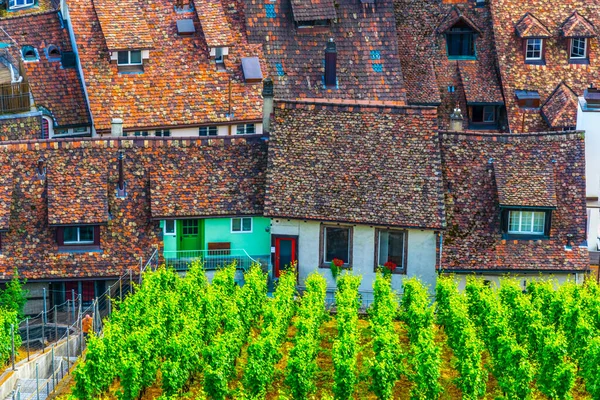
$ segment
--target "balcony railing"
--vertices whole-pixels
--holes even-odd
[[[239,269],[246,270],[254,263],[267,263],[267,256],[251,256],[243,249],[233,249],[229,250],[197,250],[175,251],[164,251],[164,256],[166,265],[171,266],[176,270],[180,271],[184,271],[188,269],[190,263],[194,261],[199,261],[203,262],[205,270],[213,270],[230,264],[235,260]]]
[[[0,85],[0,114],[4,114],[24,112],[29,112],[31,107],[30,96],[30,91],[29,84],[25,82],[19,82],[21,83],[5,84]]]

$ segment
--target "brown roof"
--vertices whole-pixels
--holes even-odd
[[[9,226],[10,212],[13,196],[13,177],[9,157],[5,156],[0,159],[0,231],[8,230]]]
[[[90,106],[96,129],[102,133],[110,131],[110,119],[118,117],[124,119],[124,129],[168,127],[258,120],[262,118],[261,83],[245,83],[240,58],[258,56],[264,69],[261,46],[248,44],[244,34],[242,5],[235,1],[228,2],[228,11],[225,15],[234,36],[235,46],[229,49],[224,71],[218,71],[215,62],[211,58],[196,11],[174,12],[173,3],[156,0],[141,1],[140,12],[144,12],[154,43],[149,60],[144,60],[143,73],[133,74],[119,73],[116,63],[110,63],[105,42],[91,0],[73,0],[68,4],[74,32],[78,45],[80,59],[88,91]],[[178,36],[176,22],[180,19],[192,19],[196,33],[189,36]]]
[[[554,91],[541,108],[541,113],[550,127],[554,129],[560,129],[570,127],[575,127],[577,124],[577,118],[578,102],[577,95],[563,82],[561,82]]]
[[[335,19],[336,15],[335,6],[333,0],[291,0],[292,9],[295,22],[296,21],[303,21],[320,20]]]
[[[289,1],[275,2],[246,2],[246,24],[250,39],[254,42],[263,44],[263,51],[268,61],[269,75],[274,79],[275,97],[286,99],[315,98],[344,99],[367,99],[383,101],[396,101],[400,104],[405,104],[406,100],[402,72],[398,56],[396,29],[393,18],[393,6],[391,2],[378,2],[376,6],[362,4],[357,0],[340,0],[336,18],[330,25],[311,28],[297,28],[291,17],[292,9]],[[326,89],[324,85],[324,63],[326,43],[330,38],[334,39],[337,49],[337,87]]]
[[[520,38],[546,38],[551,37],[551,33],[548,30],[535,16],[530,13],[526,13],[517,23],[515,27],[517,34]]]
[[[269,150],[269,163],[265,204],[265,216],[278,217],[438,229],[444,227],[444,215],[441,185],[439,150],[436,129],[436,111],[431,108],[406,108],[370,103],[366,104],[331,102],[320,103],[282,102],[276,106]]]
[[[222,5],[221,0],[201,0],[195,2],[197,9],[197,13],[202,29],[206,43],[210,47],[214,47],[225,46],[234,44],[234,40],[226,17]]]
[[[144,8],[139,0],[121,0],[118,2],[107,0],[95,0],[93,2],[96,13],[108,50],[112,51],[123,50],[130,50],[149,49],[153,48],[152,33],[146,20]]]
[[[571,0],[558,4],[553,0],[494,0],[491,5],[494,34],[498,63],[506,102],[508,122],[512,133],[545,131],[563,128],[554,128],[549,126],[540,109],[526,109],[518,106],[515,94],[516,90],[538,91],[543,105],[550,98],[557,87],[563,82],[578,96],[592,83],[600,79],[597,66],[599,61],[596,38],[589,39],[589,65],[570,64],[568,50],[569,41],[564,35],[572,35],[576,26],[585,26],[583,22],[564,24],[569,20],[573,21],[574,11],[577,11],[576,20],[586,20],[597,27],[600,22],[600,15],[598,11],[600,0]],[[532,14],[547,28],[551,37],[544,41],[545,66],[526,64],[522,39],[515,35],[514,27],[526,13]]]
[[[263,213],[265,179],[267,159],[266,144],[261,141],[254,143],[245,143],[206,147],[200,155],[174,149],[156,161],[150,175],[151,210],[152,218],[205,216],[254,215]]]
[[[53,157],[48,160],[47,165],[48,207],[48,224],[53,225],[100,224],[108,221],[108,202],[107,197],[108,169],[105,160],[93,154],[86,155],[79,151],[65,152],[58,157]]]
[[[479,6],[472,2],[457,4],[450,2],[435,0],[394,0],[395,13],[399,46],[399,54],[405,79],[408,102],[412,104],[440,104],[438,111],[440,126],[449,127],[449,116],[457,105],[466,113],[468,103],[482,103],[503,104],[503,99],[499,77],[497,73],[490,11],[489,5]],[[468,24],[478,33],[475,37],[477,60],[449,60],[446,48],[446,36],[443,32],[452,27],[456,23]]]
[[[22,62],[24,72],[36,105],[49,110],[57,126],[90,125],[86,102],[79,74],[76,68],[63,68],[60,60],[49,59],[47,53],[49,46],[53,45],[58,47],[61,52],[73,50],[67,30],[62,27],[56,10],[44,13],[27,15],[17,18],[0,19],[0,27],[14,40],[10,39],[1,31],[2,41],[12,44],[9,50],[13,60],[22,60],[21,50],[22,46],[29,45],[34,47],[39,55],[39,61],[31,62]]]
[[[503,207],[511,206],[528,207],[544,207],[555,208],[557,204],[554,175],[555,175],[552,161],[548,159],[548,155],[543,154],[522,155],[517,164],[501,160],[493,163],[494,174],[497,188],[499,205]]]
[[[580,132],[568,133],[539,133],[527,135],[464,133],[444,133],[441,142],[447,221],[448,228],[444,234],[442,269],[450,271],[496,270],[507,272],[513,270],[544,271],[584,271],[589,267],[589,261],[586,240],[586,223],[584,137]],[[541,240],[517,240],[513,237],[505,238],[502,231],[500,218],[502,202],[550,206],[553,198],[557,207],[552,212],[549,237]],[[514,193],[518,191],[525,191],[533,199],[528,199],[525,193]],[[527,188],[528,180],[535,189]]]
[[[570,38],[575,37],[596,37],[596,32],[594,26],[591,22],[581,15],[576,11],[566,19],[562,26],[561,31],[564,37]]]

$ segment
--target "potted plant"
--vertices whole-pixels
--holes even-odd
[[[330,268],[334,279],[336,279],[340,272],[342,268],[344,263],[342,259],[335,258],[331,261]]]
[[[383,266],[383,275],[387,277],[390,277],[395,269],[397,268],[397,264],[396,264],[392,261],[387,261]]]

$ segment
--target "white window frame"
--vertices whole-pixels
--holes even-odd
[[[75,136],[85,135],[90,133],[90,127],[77,127],[73,128],[56,128],[51,131],[51,135],[50,138],[57,137],[67,137],[72,135]],[[62,132],[63,133],[58,133],[58,132]]]
[[[163,235],[166,236],[176,236],[177,228],[177,221],[175,220],[164,220],[163,231]],[[173,222],[173,231],[171,232],[167,230],[167,223],[170,223],[168,222]]]
[[[510,210],[508,217],[508,234],[523,234],[536,235],[543,236],[545,232],[546,228],[546,212],[542,211],[526,210]],[[541,232],[537,231],[534,231],[535,217],[536,214],[541,214],[543,219],[543,223]],[[531,223],[527,231],[524,229],[522,219],[524,213],[531,213]],[[518,221],[519,230],[511,230],[511,217],[513,213],[518,214]]]
[[[231,232],[232,233],[252,233],[253,231],[253,218],[251,217],[234,217],[236,218],[231,218],[230,224]],[[250,230],[244,230],[244,220],[250,220]],[[234,220],[239,220],[240,222],[240,230],[234,230]]]
[[[240,124],[236,126],[236,134],[241,135],[252,134],[256,134],[256,124],[254,123],[248,123],[246,124]],[[248,128],[249,126],[253,126],[254,130],[254,132],[252,133],[248,133]],[[244,133],[240,133],[240,128],[242,128],[243,132]]]
[[[63,241],[64,245],[75,245],[94,244],[95,240],[95,230],[94,226],[68,226],[63,229]],[[66,229],[67,228],[76,228],[77,232],[77,240],[75,241],[70,241],[64,240],[64,229]],[[92,230],[92,239],[91,241],[87,240],[83,240],[82,242],[81,238],[80,240],[81,234],[80,232],[81,228],[91,228]]]
[[[11,7],[10,8],[11,10],[16,9],[27,7],[29,7],[35,5],[35,0],[15,0],[14,3],[15,4]],[[25,4],[17,4],[18,1],[21,1]]]
[[[543,51],[544,41],[542,38],[531,38],[527,40],[525,48],[525,59],[528,61],[537,61],[542,60],[543,55]],[[530,57],[528,56],[529,50],[529,42],[532,41],[540,41],[539,57]],[[533,49],[531,53],[535,52]]]
[[[398,233],[402,234],[403,238],[402,249],[402,260],[400,264],[397,264],[397,269],[394,273],[402,274],[406,274],[406,254],[408,235],[408,231],[404,230],[390,229],[376,229],[376,243],[377,253],[375,254],[376,258],[376,268],[384,266],[387,261],[382,262],[380,258],[382,245],[381,240],[381,233]]]
[[[138,66],[143,64],[143,58],[142,51],[140,50],[130,50],[126,51],[118,51],[117,54],[117,65],[120,66]],[[133,52],[139,52],[140,54],[140,62],[138,63],[132,63],[131,60],[131,53]],[[119,54],[121,53],[127,53],[128,58],[128,62],[126,63],[120,63],[119,60]]]
[[[585,59],[587,58],[587,54],[588,38],[577,37],[571,39],[570,54],[570,59],[578,60]],[[583,55],[581,56],[573,56],[573,52],[574,46],[576,40],[581,41],[579,40],[583,40],[584,44],[583,51]]]

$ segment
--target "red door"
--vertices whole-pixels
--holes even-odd
[[[276,237],[275,240],[275,253],[274,274],[277,279],[280,275],[281,271],[289,268],[292,263],[297,260],[297,238],[293,237]]]

